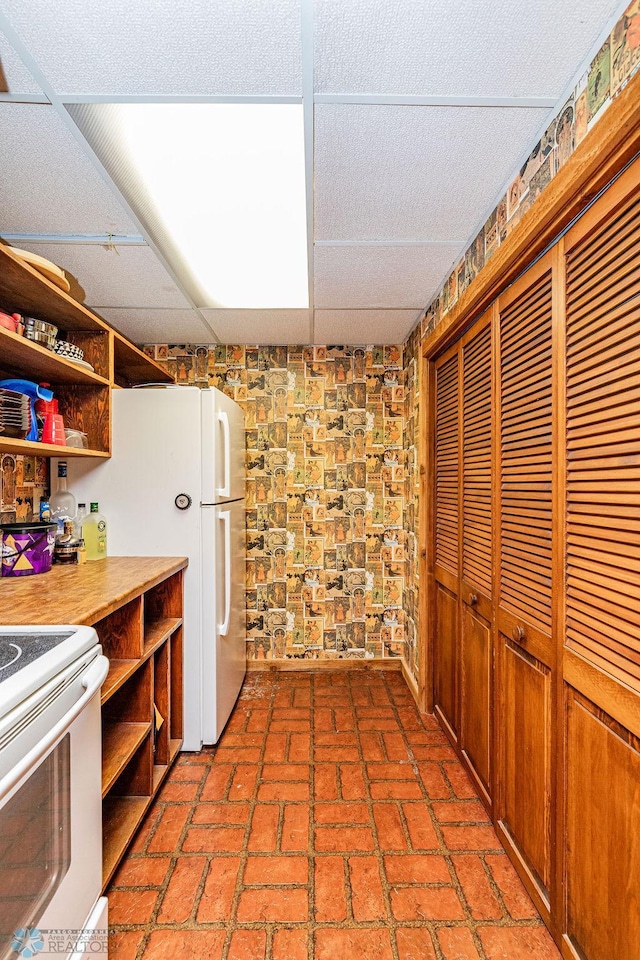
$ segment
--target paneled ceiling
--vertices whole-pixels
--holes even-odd
[[[361,343],[402,341],[488,213],[621,5],[613,0],[512,0],[489,4],[484,0],[291,0],[69,0],[0,0],[0,236],[57,262],[75,278],[74,293],[136,342]],[[195,301],[171,257],[121,195],[74,120],[84,104],[147,100],[264,101],[302,102],[307,140],[308,213],[311,307],[299,310],[210,309]]]

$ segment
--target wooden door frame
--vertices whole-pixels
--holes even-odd
[[[435,476],[435,365],[434,361],[420,354],[421,365],[419,370],[421,397],[418,421],[420,460],[419,468],[421,477],[420,492],[425,513],[419,511],[420,523],[420,551],[419,572],[420,594],[418,642],[419,678],[419,705],[424,712],[434,713],[434,687],[433,648],[435,632]]]

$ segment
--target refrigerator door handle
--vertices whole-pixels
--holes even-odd
[[[225,561],[225,614],[224,619],[219,625],[219,632],[222,637],[228,635],[230,617],[231,599],[231,513],[228,509],[224,511],[220,511],[219,516],[220,521],[224,523],[225,529],[225,545],[224,549]]]
[[[218,411],[218,422],[223,426],[224,442],[223,449],[224,471],[224,485],[218,489],[218,494],[223,497],[230,497],[230,431],[229,418],[226,411]]]

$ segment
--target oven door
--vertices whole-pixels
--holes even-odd
[[[100,894],[102,853],[101,822],[101,735],[99,691],[108,670],[108,660],[95,648],[45,685],[0,722],[0,960],[8,960],[22,954],[21,938],[32,936],[35,927],[42,934],[51,929],[81,930]],[[34,953],[44,949],[33,942]]]

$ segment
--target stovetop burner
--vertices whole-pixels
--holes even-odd
[[[0,683],[57,646],[73,635],[70,631],[40,636],[36,634],[0,634]]]

